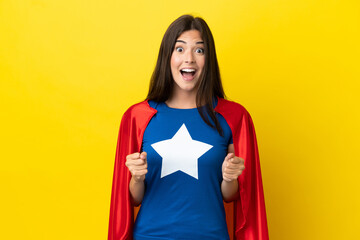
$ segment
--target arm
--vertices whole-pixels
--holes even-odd
[[[144,181],[138,181],[133,178],[135,177],[132,177],[130,182],[129,187],[130,192],[133,202],[134,206],[139,206],[141,203],[144,195],[145,189]]]
[[[240,158],[235,156],[234,151],[234,145],[230,144],[228,148],[228,155],[226,156],[224,161],[222,167],[223,180],[221,184],[221,190],[223,198],[225,202],[230,202],[236,199],[238,195],[239,186],[238,181],[238,176],[240,176],[245,167],[244,166],[244,160]]]
[[[144,196],[145,188],[144,179],[145,181],[145,176],[147,172],[147,169],[146,152],[142,152],[144,153],[135,153],[131,154],[126,157],[126,165],[128,168],[132,176],[129,184],[129,188],[130,194],[132,198],[133,204],[136,206],[140,205]]]

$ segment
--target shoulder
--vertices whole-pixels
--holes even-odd
[[[238,139],[238,134],[239,134],[244,131],[246,132],[254,128],[253,123],[251,116],[244,106],[238,103],[224,99],[219,99],[218,105],[216,106],[215,111],[222,115],[225,119],[232,130],[233,135],[233,139]]]
[[[150,106],[147,100],[144,100],[144,101],[134,104],[127,109],[124,114],[124,116],[130,116],[140,114],[150,114],[157,110],[155,110],[155,109]]]
[[[121,126],[126,127],[124,126],[130,127],[128,126],[134,127],[141,128],[139,129],[146,127],[146,126],[148,122],[157,111],[149,106],[148,101],[146,100],[141,102],[140,102],[133,105],[128,108],[123,115],[121,121]]]
[[[236,102],[221,98],[219,98],[218,101],[218,103],[215,109],[215,111],[219,112],[221,114],[235,114],[239,116],[248,115],[249,115],[249,113],[246,108],[242,105]]]

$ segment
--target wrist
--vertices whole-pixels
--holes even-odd
[[[223,179],[222,182],[223,183],[228,185],[232,185],[237,184],[238,180],[236,179],[231,180],[227,180]]]
[[[132,177],[129,184],[129,189],[131,196],[132,200],[132,204],[133,202],[134,206],[138,206],[140,204],[141,204],[144,194],[145,188],[144,180],[138,179],[137,178],[137,181],[135,177]]]
[[[221,184],[221,189],[224,201],[227,202],[228,202],[232,201],[236,199],[238,194],[239,188],[238,180],[236,179],[237,180],[227,181],[223,180]]]
[[[132,176],[131,178],[131,182],[134,184],[140,184],[144,183],[145,178],[144,180],[144,178],[140,178]]]

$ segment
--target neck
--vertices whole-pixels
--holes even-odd
[[[186,109],[189,108],[196,108],[196,94],[192,93],[183,93],[181,94],[172,94],[172,96],[165,102],[169,107],[176,108]]]

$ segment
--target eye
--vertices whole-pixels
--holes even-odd
[[[174,49],[178,52],[183,52],[183,48],[181,47],[177,47]]]
[[[197,53],[203,54],[204,53],[204,49],[202,48],[197,48],[196,50],[196,54]]]

